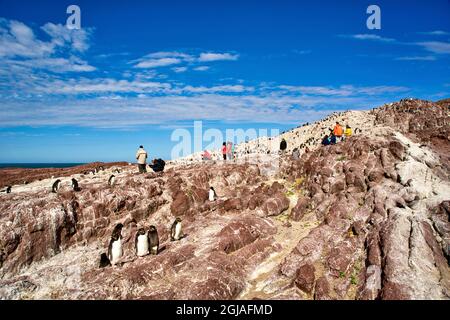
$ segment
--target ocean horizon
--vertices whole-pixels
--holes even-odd
[[[44,168],[64,168],[73,167],[86,164],[87,163],[0,163],[0,167],[1,169],[8,168],[29,168],[33,169]]]

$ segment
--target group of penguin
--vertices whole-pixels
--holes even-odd
[[[147,232],[144,227],[138,229],[135,236],[135,243],[134,247],[136,256],[141,257],[148,255],[157,255],[159,252],[159,239],[158,232],[155,226],[152,224]],[[117,265],[123,255],[122,240],[122,235],[121,233],[123,226],[120,222],[115,227],[112,232],[110,241],[108,247],[107,253],[101,253],[99,267],[102,268],[113,265]],[[171,226],[170,237],[171,241],[177,241],[181,239],[185,236],[182,230],[182,221],[178,216]],[[214,201],[218,199],[216,192],[213,187],[210,187],[208,194],[209,201]]]
[[[57,180],[53,182],[51,190],[52,190],[52,193],[57,193],[61,185],[61,181],[62,180],[58,179]],[[75,178],[71,178],[71,186],[74,192],[75,191],[80,191],[81,189],[78,182]],[[104,169],[101,165],[98,169],[96,168],[92,170],[84,172],[84,174],[88,174],[89,173],[94,174],[104,170]],[[108,180],[108,184],[109,186],[113,186],[116,178],[114,174],[111,174]],[[12,187],[8,185],[5,189],[0,191],[8,194],[12,192]],[[116,169],[115,168],[114,173],[120,173],[120,169]],[[25,181],[24,184],[25,184],[29,183]]]
[[[82,190],[80,189],[78,181],[74,178],[72,178],[71,181],[71,186],[74,192],[75,191],[76,192]],[[61,185],[61,181],[62,180],[58,179],[53,183],[52,188],[52,193],[57,193]],[[108,184],[109,186],[113,186],[115,183],[116,178],[114,174],[111,174],[108,180]]]
[[[149,255],[157,255],[159,252],[159,239],[158,232],[155,226],[152,224],[147,232],[144,227],[138,229],[135,236],[135,243],[134,247],[136,256],[141,257]],[[101,253],[99,267],[102,268],[113,265],[119,264],[123,254],[122,240],[123,238],[121,233],[123,226],[121,223],[117,224],[112,232],[110,241],[108,247],[107,253]],[[177,216],[171,227],[171,233],[170,237],[171,241],[177,241],[181,239],[185,236],[182,230],[182,220]]]

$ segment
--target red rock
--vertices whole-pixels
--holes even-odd
[[[173,197],[173,201],[171,205],[171,212],[176,216],[184,215],[186,212],[190,207],[190,203],[189,199],[186,194],[182,191],[178,191]]]
[[[320,277],[316,282],[314,295],[314,299],[317,300],[331,300],[330,293],[330,285],[326,277]]]
[[[241,210],[242,208],[241,198],[234,198],[232,199],[228,199],[223,203],[223,207],[225,211]]]
[[[275,216],[279,215],[284,211],[288,209],[290,204],[289,200],[284,194],[278,193],[271,198],[267,199],[264,205],[263,210],[266,216]]]
[[[309,264],[304,264],[306,265],[303,265],[298,269],[297,274],[295,281],[295,285],[300,289],[304,291],[309,294],[312,293],[313,287],[314,289],[315,273],[315,269],[313,265]]]

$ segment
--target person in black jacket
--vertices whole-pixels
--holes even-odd
[[[330,145],[330,140],[328,135],[325,135],[321,143],[321,144],[327,146],[325,145]]]
[[[165,165],[165,161],[161,159],[154,159],[151,165],[149,165],[153,170],[155,172],[162,172],[164,169]]]

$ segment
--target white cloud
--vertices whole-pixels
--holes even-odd
[[[224,85],[208,87],[201,86],[197,87],[192,86],[188,85],[178,90],[178,92],[200,93],[210,93],[223,92],[236,93],[240,93],[248,91],[254,91],[254,87],[248,87],[241,85]]]
[[[436,41],[428,41],[411,43],[409,42],[400,42],[395,39],[391,38],[385,38],[377,35],[369,34],[356,34],[354,35],[341,35],[341,37],[351,38],[355,39],[364,40],[370,40],[382,42],[393,43],[405,45],[410,45],[419,46],[426,50],[436,54],[450,54],[450,43],[446,42]],[[415,59],[409,59],[406,56],[405,59],[400,58],[397,60],[433,60],[433,58],[429,56],[428,58],[418,59],[418,57],[410,57]],[[442,31],[434,31],[426,34],[442,34]]]
[[[176,67],[172,68],[173,71],[177,73],[181,73],[187,71],[188,68],[186,67]]]
[[[42,69],[47,70],[58,73],[71,72],[89,72],[97,70],[95,67],[91,66],[84,61],[78,58],[72,56],[68,59],[64,58],[38,58],[30,60],[11,60],[7,62],[13,65],[22,66],[28,69]]]
[[[153,68],[169,66],[184,63],[188,63],[194,61],[195,59],[193,56],[185,53],[174,51],[161,51],[159,52],[155,52],[148,54],[143,57],[136,60],[131,61],[130,63],[136,63],[134,67],[137,68]],[[186,71],[182,69],[177,69],[173,68],[174,71],[181,70],[180,72]]]
[[[345,37],[350,38],[361,40],[370,40],[384,42],[396,42],[396,40],[392,38],[387,38],[372,34],[355,34],[353,35],[341,35],[341,37]]]
[[[55,44],[56,46],[61,47],[68,45],[75,51],[84,52],[89,48],[89,42],[88,42],[91,31],[92,30],[88,28],[76,29],[68,29],[67,27],[60,24],[46,23],[41,29],[47,33],[51,38],[51,42]]]
[[[361,87],[357,87],[349,85],[344,85],[336,88],[327,86],[295,86],[281,85],[277,88],[290,92],[305,94],[315,95],[334,96],[339,96],[366,95],[375,95],[389,93],[396,93],[408,91],[409,89],[405,87],[395,86],[383,86]]]
[[[446,42],[432,41],[428,41],[426,42],[420,42],[416,43],[417,45],[422,46],[425,50],[438,54],[450,54],[450,43]]]
[[[158,52],[154,52],[146,55],[138,59],[128,62],[134,65],[135,68],[147,69],[160,67],[164,67],[183,64],[183,65],[172,68],[173,71],[178,73],[187,71],[187,66],[192,66],[199,62],[206,62],[226,60],[237,60],[240,55],[228,53],[201,53],[197,56],[177,51],[162,51]],[[193,69],[199,71],[204,71],[208,69],[208,66],[198,66]]]
[[[48,82],[44,85],[37,86],[33,89],[36,93],[57,94],[73,95],[80,94],[90,94],[113,93],[153,93],[169,91],[171,89],[171,85],[167,83],[144,81],[137,81],[119,80],[108,78],[87,79],[83,78],[80,80],[71,79],[67,81],[59,80]]]
[[[228,95],[213,93],[205,93],[191,96],[176,96],[172,95],[129,98],[119,100],[109,99],[76,99],[60,101],[31,101],[25,105],[17,101],[3,103],[5,107],[0,109],[0,126],[4,127],[22,125],[73,125],[93,127],[128,127],[152,124],[175,124],[180,121],[191,121],[195,119],[242,122],[248,123],[249,119],[254,123],[294,123],[319,119],[332,111],[346,109],[350,106],[354,109],[378,106],[389,101],[378,97],[304,96],[275,95],[261,96],[252,94],[246,95]]]
[[[436,57],[432,56],[405,56],[401,57],[395,58],[395,60],[406,61],[432,61],[436,60]]]
[[[182,61],[181,59],[175,58],[161,58],[157,59],[149,59],[140,61],[139,63],[134,66],[137,68],[152,68],[168,66],[181,63]]]
[[[211,68],[208,66],[199,66],[197,67],[196,67],[192,70],[199,71],[205,71]]]
[[[201,53],[198,59],[198,61],[203,62],[214,61],[227,60],[231,60],[233,61],[238,59],[240,55],[236,54],[226,53],[215,53],[209,52],[207,53]]]
[[[440,30],[434,30],[436,31],[423,32],[419,32],[419,34],[430,35],[443,36],[450,35],[450,32],[448,32]]]
[[[174,51],[169,52],[165,51],[160,51],[162,52],[157,52],[151,53],[145,56],[144,58],[179,58],[186,61],[193,61],[194,59],[194,57],[188,54],[180,52]]]
[[[20,71],[24,73],[24,76],[30,76],[31,70],[41,69],[59,73],[66,72],[90,72],[97,69],[86,62],[75,55],[78,53],[87,50],[89,46],[90,29],[74,30],[70,30],[61,25],[57,25],[50,23],[45,24],[41,29],[50,37],[50,41],[42,41],[38,39],[32,29],[23,23],[17,21],[0,18],[0,62],[7,64],[7,72],[15,72]],[[5,66],[1,69],[5,70]]]
[[[44,42],[36,39],[34,33],[31,28],[20,22],[16,21],[9,21],[2,18],[0,21],[0,57],[6,57],[10,58],[19,57],[25,58],[42,57],[50,55],[54,50],[54,44],[50,42]]]

